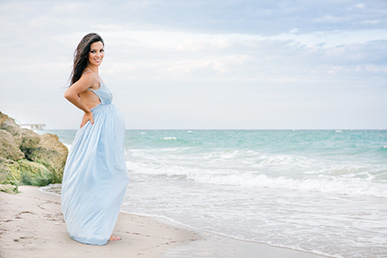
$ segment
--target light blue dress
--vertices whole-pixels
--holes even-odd
[[[75,240],[86,244],[103,245],[107,243],[113,231],[128,183],[129,178],[124,156],[124,147],[125,127],[123,117],[118,109],[111,103],[112,93],[100,79],[100,89],[92,90],[102,102],[91,110],[94,117],[94,125],[89,121],[81,128],[77,132],[68,156],[63,175],[61,195],[61,207],[69,234]]]

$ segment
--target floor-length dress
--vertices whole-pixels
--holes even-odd
[[[83,243],[95,245],[103,245],[107,243],[113,231],[128,183],[129,178],[124,157],[124,139],[125,129],[124,120],[119,110],[111,103],[112,93],[100,79],[100,86],[98,90],[92,90],[99,98],[102,103],[91,109],[94,117],[94,125],[89,121],[81,128],[77,132],[69,153],[64,170],[61,194],[61,207],[69,234],[75,240]]]

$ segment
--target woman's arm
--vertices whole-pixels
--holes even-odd
[[[95,79],[95,78],[92,73],[87,73],[83,75],[82,75],[80,79],[69,87],[66,91],[64,95],[64,96],[67,100],[86,113],[91,112],[90,110],[85,104],[79,97],[79,94],[85,91],[91,86]]]
[[[64,95],[65,98],[70,102],[80,109],[84,111],[85,113],[82,120],[81,127],[88,121],[90,120],[92,124],[94,123],[93,118],[92,112],[91,111],[80,98],[79,94],[85,91],[91,86],[95,79],[94,75],[91,73],[87,73],[83,75],[82,75],[80,79],[69,87],[66,91]]]

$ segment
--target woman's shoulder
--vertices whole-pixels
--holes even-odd
[[[89,70],[84,70],[81,76],[82,79],[83,77],[86,82],[87,80],[87,84],[90,86],[87,88],[95,89],[99,88],[99,83],[97,77],[94,72]]]
[[[85,70],[81,75],[81,78],[85,78],[90,82],[94,81],[96,80],[96,76],[95,76],[94,72],[93,72],[89,70]]]
[[[89,70],[84,70],[81,75],[81,76],[87,73],[89,73],[89,75],[93,74],[93,72]]]

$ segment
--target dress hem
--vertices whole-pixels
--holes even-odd
[[[107,244],[108,240],[97,239],[93,239],[82,237],[70,236],[72,239],[78,242],[85,244],[92,245],[96,245],[100,246],[105,245]]]

